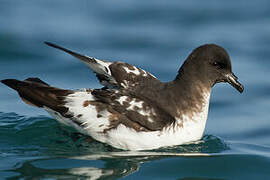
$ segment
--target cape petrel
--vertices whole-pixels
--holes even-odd
[[[113,62],[101,60],[80,54],[49,42],[44,42],[49,46],[59,49],[77,58],[87,65],[96,75],[99,81],[104,87],[100,89],[69,90],[53,87],[37,78],[29,78],[22,81],[14,79],[6,79],[1,82],[17,91],[23,101],[28,104],[41,108],[45,110],[61,123],[72,127],[81,133],[90,136],[96,140],[110,145],[116,148],[127,150],[146,150],[169,146],[178,145],[198,140],[202,138],[207,118],[211,89],[216,83],[223,82],[228,82],[241,93],[245,90],[233,73],[229,56],[225,49],[215,44],[206,44],[199,47],[192,51],[180,68],[175,79],[169,82],[162,82],[148,72],[144,70],[123,62]]]

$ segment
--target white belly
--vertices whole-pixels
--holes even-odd
[[[179,145],[187,143],[201,139],[203,135],[207,117],[207,113],[205,118],[205,114],[200,121],[190,120],[184,122],[183,125],[179,126],[176,124],[174,124],[165,128],[161,131],[142,132],[138,132],[130,128],[125,127],[124,125],[120,125],[115,129],[108,132],[107,138],[105,143],[109,144],[114,147],[127,150],[145,150],[156,149],[162,147],[170,146]]]

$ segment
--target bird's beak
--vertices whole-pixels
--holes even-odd
[[[241,93],[244,91],[244,88],[242,84],[238,81],[238,77],[233,74],[234,73],[228,73],[230,74],[226,74],[227,82],[229,83]]]

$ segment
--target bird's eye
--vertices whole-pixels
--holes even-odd
[[[215,61],[213,64],[213,66],[217,66],[215,67],[222,69],[226,67],[226,64],[219,62]]]

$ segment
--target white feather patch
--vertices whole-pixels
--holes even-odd
[[[138,69],[138,68],[134,67],[136,66],[133,66],[134,70],[131,70],[127,67],[123,67],[124,70],[128,73],[134,73],[136,75],[140,75],[141,74],[139,70]]]
[[[117,101],[121,104],[119,105],[123,105],[123,104],[127,99],[129,97],[125,96],[121,96],[120,98],[115,101]]]
[[[133,98],[131,102],[129,102],[130,106],[126,109],[129,110],[135,110],[135,106],[136,107],[140,109],[142,109],[142,107],[143,101],[138,101],[137,103],[136,99]]]
[[[141,101],[137,101],[134,97],[130,103],[129,101],[130,106],[126,109],[128,110],[132,110],[137,112],[143,116],[147,117],[147,120],[152,123],[153,122],[155,122],[150,118],[151,114],[154,115],[155,115],[155,113],[153,109],[151,108],[150,110],[149,108],[147,109],[148,108],[143,109],[143,103],[145,102]]]

